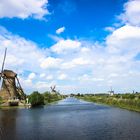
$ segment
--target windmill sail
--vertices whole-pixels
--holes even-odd
[[[5,50],[3,61],[1,71],[0,76],[0,80],[1,82],[1,78],[3,75],[3,71],[5,62],[7,51],[7,47]]]
[[[2,65],[1,74],[3,71],[5,62],[7,51],[7,47],[5,50],[4,57]]]

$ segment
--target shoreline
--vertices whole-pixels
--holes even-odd
[[[15,106],[7,106],[9,105],[5,106],[4,106],[0,104],[0,109],[8,109],[21,108],[28,108],[26,109],[30,108],[34,108],[40,106],[44,106],[54,104],[63,99],[58,99],[60,100],[55,100],[47,103],[47,101],[44,105],[40,105],[32,107],[31,104],[27,104]]]
[[[130,106],[126,104],[127,105],[114,104],[105,102],[97,101],[93,101],[92,98],[88,97],[89,98],[85,97],[79,97],[77,98],[85,101],[96,103],[98,104],[107,105],[113,107],[115,107],[127,110],[136,112],[140,113],[140,106],[139,108],[133,107],[135,106]]]

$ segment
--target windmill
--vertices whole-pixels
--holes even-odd
[[[56,89],[55,91],[56,85],[50,87],[51,89],[51,93],[56,93]]]
[[[2,82],[0,91],[0,95],[4,101],[5,99],[6,101],[10,99],[11,100],[19,99],[20,100],[25,100],[25,95],[20,83],[16,73],[11,70],[8,70],[4,69],[5,59],[6,59],[7,47],[5,50],[2,66],[0,76],[0,82]]]
[[[114,95],[114,91],[112,89],[112,85],[110,88],[109,95],[112,96]]]

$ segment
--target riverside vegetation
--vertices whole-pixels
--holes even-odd
[[[101,103],[114,106],[126,109],[135,111],[140,112],[140,93],[132,94],[128,93],[126,94],[116,94],[112,96],[111,96],[107,94],[87,94],[83,95],[81,94],[77,94],[76,97],[84,100],[97,103]]]
[[[52,93],[48,91],[47,91],[43,93],[39,93],[38,91],[35,91],[29,95],[27,95],[27,97],[29,100],[29,102],[32,106],[33,107],[47,104],[60,100],[66,97],[64,96],[66,95],[62,95],[57,92],[56,93]],[[3,101],[1,97],[0,98],[0,104],[4,103],[4,99]]]
[[[32,94],[28,95],[29,100],[29,104],[30,102],[32,106],[44,105],[50,103],[60,100],[64,98],[66,97],[64,95],[60,95],[60,93],[56,92],[57,93],[52,93],[48,91],[47,91],[43,93],[42,94],[37,91],[34,91]]]
[[[0,96],[0,104],[4,103],[3,102],[2,98]]]

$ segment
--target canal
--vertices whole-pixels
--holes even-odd
[[[140,113],[138,113],[122,109],[101,105],[82,101],[72,97],[60,101],[54,104],[42,107],[36,108],[27,109],[21,108],[0,109],[0,140],[140,140]]]

